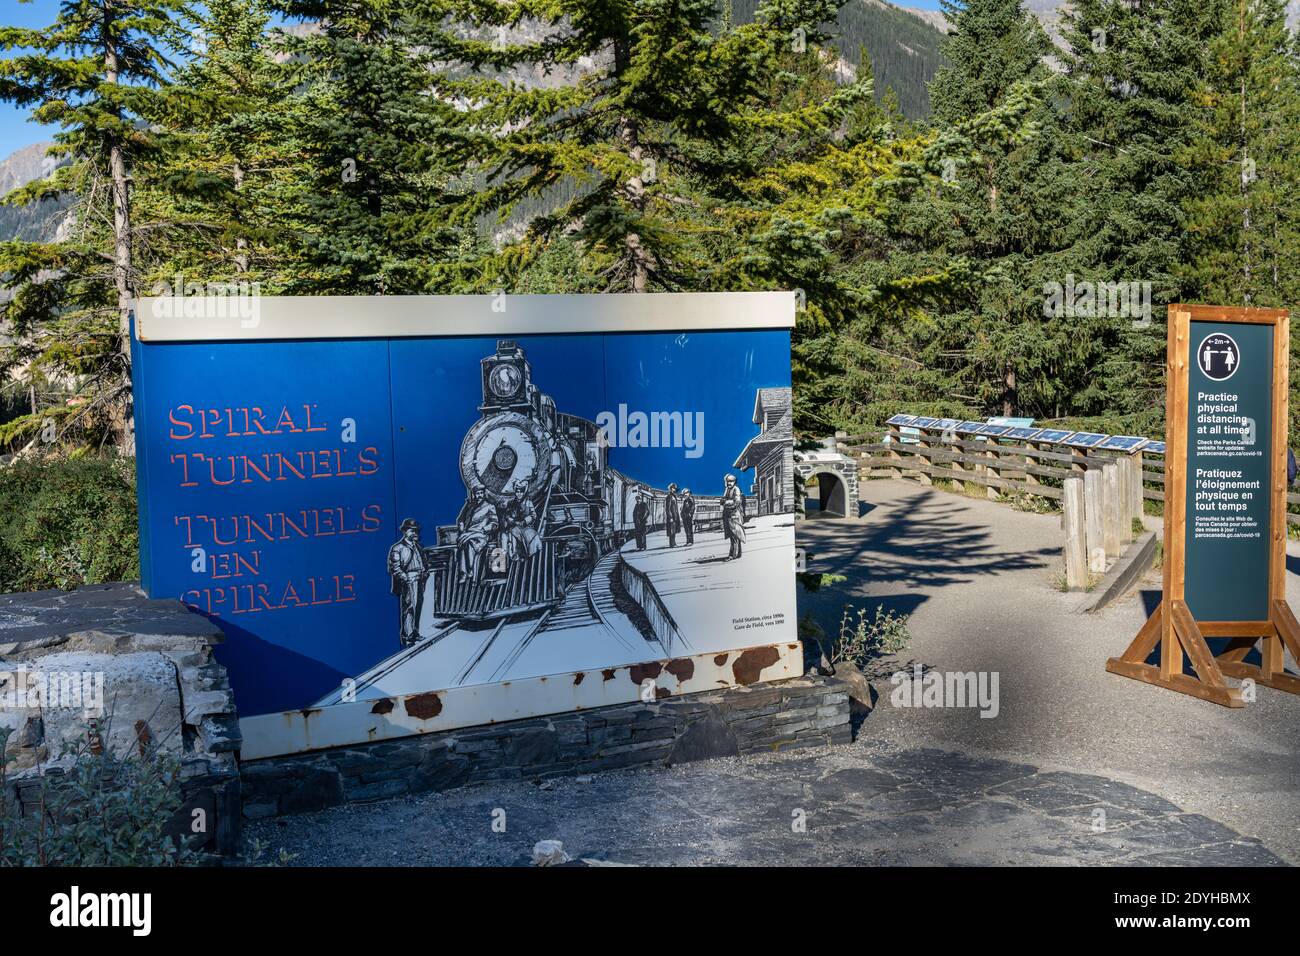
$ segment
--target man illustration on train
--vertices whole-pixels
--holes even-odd
[[[508,552],[513,559],[524,560],[540,552],[543,547],[542,536],[538,530],[539,518],[538,507],[528,494],[528,481],[520,479],[513,483],[513,496],[507,499],[502,506],[503,541],[508,542]]]
[[[501,525],[497,507],[487,499],[485,490],[480,486],[472,490],[457,520],[456,565],[459,580],[463,582],[480,580],[484,552],[496,538]]]

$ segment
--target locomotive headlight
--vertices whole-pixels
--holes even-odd
[[[489,375],[489,386],[492,392],[500,398],[508,398],[516,394],[519,388],[522,378],[520,371],[514,364],[502,364],[496,366]]]

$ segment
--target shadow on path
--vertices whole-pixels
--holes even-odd
[[[862,584],[898,583],[912,588],[928,589],[969,582],[976,577],[1033,568],[1047,568],[1060,554],[1059,546],[1034,549],[1004,548],[994,543],[990,529],[960,497],[933,492],[919,492],[885,506],[870,507],[871,521],[817,521],[814,526],[799,524],[800,544],[806,548],[809,570],[845,576],[849,591]]]

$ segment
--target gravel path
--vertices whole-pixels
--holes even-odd
[[[515,865],[528,862],[532,847],[542,839],[559,839],[573,858],[630,865],[790,865],[1191,864],[1282,865],[1263,845],[1203,816],[1187,813],[1157,796],[1099,776],[1042,771],[1030,765],[928,749],[901,750],[874,741],[852,745],[772,756],[722,759],[667,769],[618,771],[588,777],[496,784],[260,822],[249,829],[274,858],[285,849],[292,865]]]
[[[1264,688],[1245,709],[1231,710],[1104,672],[1105,659],[1123,652],[1159,598],[1159,573],[1151,573],[1141,589],[1093,616],[1076,613],[1081,598],[1055,590],[1061,543],[1060,518],[1017,511],[1006,505],[927,488],[913,482],[884,480],[863,483],[861,495],[870,509],[857,521],[809,521],[799,527],[813,568],[848,575],[847,583],[801,600],[801,610],[812,610],[824,627],[838,627],[840,606],[847,601],[859,607],[880,604],[911,614],[913,641],[901,659],[882,663],[875,685],[882,695],[861,733],[875,741],[909,747],[930,746],[1109,777],[1141,788],[1259,839],[1290,864],[1300,863],[1300,697]],[[888,673],[916,662],[943,671],[999,671],[1000,710],[996,719],[981,719],[975,710],[898,708],[890,705]],[[1300,607],[1300,561],[1292,542],[1287,589],[1293,607]]]

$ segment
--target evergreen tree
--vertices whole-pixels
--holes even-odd
[[[168,227],[153,234],[143,252],[149,287],[196,282],[201,286],[234,282],[257,283],[262,292],[292,287],[301,266],[296,230],[289,228],[290,201],[307,169],[286,132],[292,75],[268,28],[270,16],[267,0],[208,0],[194,22],[192,50],[184,63],[176,70],[160,127],[160,146],[137,171],[137,201]]]
[[[1051,44],[1036,18],[1026,12],[1020,0],[970,0],[966,2],[942,1],[942,8],[950,24],[950,31],[941,48],[947,64],[939,69],[930,85],[932,121],[939,126],[949,126],[966,122],[1001,105],[1016,85],[1044,75],[1043,59],[1051,50]]]
[[[971,413],[1057,418],[1088,406],[1092,373],[1107,343],[1101,329],[1045,310],[1045,287],[1065,279],[1073,264],[1073,237],[1068,226],[1082,191],[1062,134],[1061,95],[1044,60],[1052,46],[1036,19],[1016,0],[973,0],[946,8],[954,28],[944,49],[948,65],[935,76],[930,99],[940,126],[929,160],[944,170],[941,179],[913,200],[906,227],[932,255],[962,258],[976,263],[986,279],[953,310],[936,314],[929,336],[917,346],[925,368],[950,369],[943,392],[928,397],[935,409],[956,398]]]
[[[1237,0],[1224,8],[1221,32],[1209,46],[1209,68],[1205,81],[1207,109],[1198,138],[1189,149],[1184,163],[1206,184],[1204,192],[1188,199],[1187,221],[1192,257],[1183,270],[1191,298],[1208,303],[1284,307],[1300,302],[1300,63],[1294,39],[1286,27],[1286,8],[1282,0]],[[1300,336],[1292,335],[1289,445],[1296,447],[1300,434]]]
[[[185,0],[63,0],[53,23],[43,29],[0,27],[0,50],[17,52],[0,62],[0,99],[31,110],[35,121],[58,127],[51,156],[69,161],[50,176],[8,196],[7,202],[24,203],[68,192],[77,194],[76,224],[66,241],[51,244],[12,242],[0,246],[0,270],[15,293],[2,313],[18,341],[3,364],[10,369],[33,362],[45,366],[51,375],[76,377],[77,404],[44,413],[73,419],[83,427],[109,419],[124,449],[133,449],[131,429],[129,314],[140,283],[135,248],[142,224],[133,219],[132,177],[134,165],[156,147],[150,123],[163,110],[171,55],[183,47]],[[36,431],[42,417],[36,413],[9,429]]]
[[[434,57],[450,65],[437,79],[439,98],[468,106],[444,141],[454,164],[467,170],[454,212],[462,224],[488,217],[507,229],[526,203],[543,210],[528,222],[526,234],[484,265],[489,281],[503,281],[558,238],[570,235],[605,288],[630,290],[697,288],[712,266],[700,237],[719,206],[738,200],[738,182],[754,176],[768,160],[754,145],[767,134],[813,127],[849,105],[853,93],[790,115],[771,108],[772,74],[787,51],[814,57],[819,23],[834,15],[829,0],[775,0],[762,8],[757,21],[719,31],[714,0],[657,0],[611,3],[595,0],[553,5],[471,0],[421,0],[413,6],[427,30],[424,42]]]
[[[1209,46],[1208,73],[1205,81],[1207,106],[1197,140],[1189,148],[1185,163],[1208,188],[1188,199],[1186,214],[1193,255],[1183,271],[1196,299],[1221,304],[1284,306],[1300,300],[1300,139],[1300,77],[1293,38],[1287,28],[1284,0],[1236,0],[1225,8],[1221,32]]]
[[[437,65],[418,41],[417,4],[388,0],[283,0],[277,5],[288,15],[307,18],[316,25],[286,44],[294,58],[297,92],[288,103],[289,119],[281,133],[301,157],[302,169],[293,194],[287,197],[289,222],[300,232],[303,261],[295,277],[286,277],[288,290],[300,294],[394,294],[447,291],[436,281],[440,270],[462,247],[468,237],[448,227],[442,197],[456,170],[438,144],[442,132],[458,113],[453,101],[437,96]]]
[[[1164,403],[1165,305],[1192,297],[1195,291],[1182,274],[1184,264],[1192,259],[1192,239],[1185,222],[1187,204],[1206,189],[1205,182],[1184,163],[1204,121],[1207,49],[1220,28],[1225,0],[1078,0],[1067,14],[1063,31],[1069,46],[1065,56],[1071,107],[1069,132],[1080,162],[1087,201],[1077,226],[1082,275],[1092,282],[1146,283],[1150,291],[1152,321],[1126,322],[1097,378],[1113,426],[1141,434],[1160,431]]]

